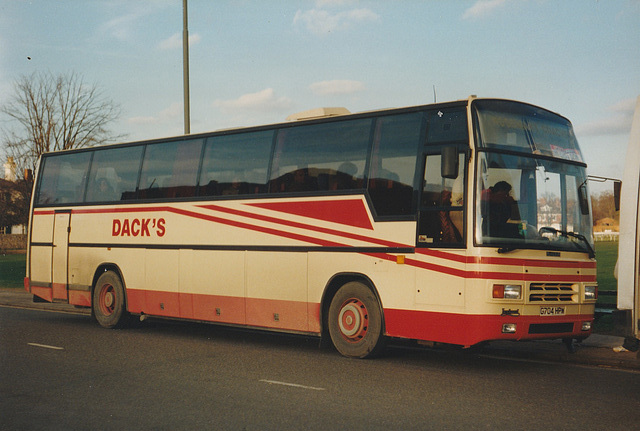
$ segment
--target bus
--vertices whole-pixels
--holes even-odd
[[[277,124],[43,154],[39,161],[31,207],[25,289],[39,299],[90,307],[97,322],[105,328],[119,327],[132,318],[165,317],[313,335],[329,341],[346,357],[364,358],[379,353],[390,338],[408,339],[431,345],[448,344],[469,347],[493,340],[562,339],[570,343],[590,336],[597,291],[590,202],[585,163],[569,120],[546,109],[517,101],[471,97],[460,101],[352,114],[342,109],[309,111]]]

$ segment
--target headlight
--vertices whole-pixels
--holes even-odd
[[[598,295],[598,290],[597,286],[585,286],[585,300],[596,300]]]
[[[521,299],[522,289],[522,285],[500,284],[493,284],[493,298],[504,299]]]

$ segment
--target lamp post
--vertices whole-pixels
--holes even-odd
[[[187,0],[183,0],[183,82],[184,104],[184,134],[190,134],[190,108],[189,85],[189,48],[188,41],[189,37],[188,30],[188,23]]]

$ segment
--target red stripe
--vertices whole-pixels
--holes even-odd
[[[339,247],[350,248],[350,245],[281,230],[233,220],[192,211],[166,206],[148,207],[94,209],[82,209],[73,211],[80,214],[138,212],[153,212],[164,211],[189,217],[286,238],[324,247]],[[514,272],[467,271],[437,264],[413,259],[406,259],[405,264],[419,268],[443,273],[464,278],[487,279],[513,279],[527,281],[541,281],[552,280],[558,282],[596,282],[596,275],[581,275],[577,274],[563,275],[525,274]],[[466,256],[439,250],[419,248],[414,250],[419,254],[466,264],[501,265],[564,268],[594,268],[596,262],[540,260],[515,258]],[[202,205],[203,208],[234,215],[286,226],[324,233],[390,247],[410,247],[410,246],[355,234],[289,221],[215,205]],[[397,260],[395,255],[376,253],[361,253],[370,256],[392,261]]]
[[[582,282],[596,282],[596,275],[564,274],[542,274],[515,272],[509,272],[477,271],[473,270],[469,271],[422,261],[411,259],[405,259],[405,263],[419,268],[433,271],[467,279],[494,279],[527,281],[550,282],[569,282],[573,283]]]
[[[480,273],[477,273],[476,277],[472,277],[469,272],[451,267],[439,265],[433,263],[420,261],[412,259],[405,259],[405,263],[415,267],[428,270],[464,278],[483,278],[485,277],[480,277]]]
[[[283,201],[275,202],[246,204],[248,205],[266,209],[306,217],[345,225],[373,230],[370,218],[362,199],[342,199],[340,200],[300,201],[291,202]]]
[[[189,211],[178,209],[173,209],[172,212],[187,216],[201,219],[231,226],[260,232],[273,235],[327,247],[350,247],[347,245],[308,236],[261,226],[257,226],[252,224],[236,221]]]
[[[249,212],[229,208],[216,205],[204,205],[200,207],[216,211],[276,224],[333,235],[388,247],[413,248],[410,245],[393,242],[365,236],[312,225],[295,222]]]
[[[503,265],[541,267],[566,268],[596,268],[596,261],[575,261],[531,259],[500,257],[489,257],[467,256],[435,249],[423,248],[415,248],[416,253],[457,262],[469,264]],[[303,235],[298,235],[283,231],[230,220],[186,210],[166,206],[154,207],[117,208],[105,209],[85,209],[73,210],[74,213],[83,214],[104,213],[141,212],[152,212],[163,211],[251,230],[256,230],[274,235],[305,241],[315,244],[322,245],[324,241]],[[202,208],[281,225],[328,234],[370,243],[387,247],[413,248],[413,246],[346,232],[280,219],[212,204],[199,206]],[[329,246],[338,246],[349,247],[349,245],[326,241]]]
[[[466,256],[439,250],[431,249],[417,248],[416,253],[448,260],[469,264],[505,265],[520,266],[545,267],[564,268],[596,268],[596,261],[578,261],[556,260],[528,259],[519,258],[497,257]]]
[[[416,253],[419,254],[438,258],[445,259],[461,263],[467,263],[467,257],[464,255],[452,253],[434,249],[426,248],[416,248]]]
[[[163,206],[151,207],[148,206],[144,207],[131,207],[109,208],[85,209],[76,209],[72,210],[72,213],[77,214],[104,214],[117,213],[140,212],[161,212],[159,211],[173,212],[175,208],[168,206]]]
[[[346,245],[307,236],[251,224],[186,210],[172,207],[160,206],[162,207],[137,207],[101,209],[88,209],[74,210],[73,212],[79,214],[115,213],[136,212],[159,212],[163,211],[171,213],[231,226],[260,232],[323,246],[337,247],[349,247]],[[233,209],[226,212],[232,213]]]

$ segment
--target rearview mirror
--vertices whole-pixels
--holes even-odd
[[[584,215],[588,215],[589,213],[589,202],[587,194],[586,184],[585,180],[578,188],[578,197],[580,209],[582,214]]]
[[[615,210],[618,211],[620,210],[621,188],[622,182],[620,181],[614,181],[614,202]]]
[[[456,179],[458,176],[459,164],[458,155],[458,151],[456,147],[451,146],[442,148],[441,153],[441,175],[443,178]]]

